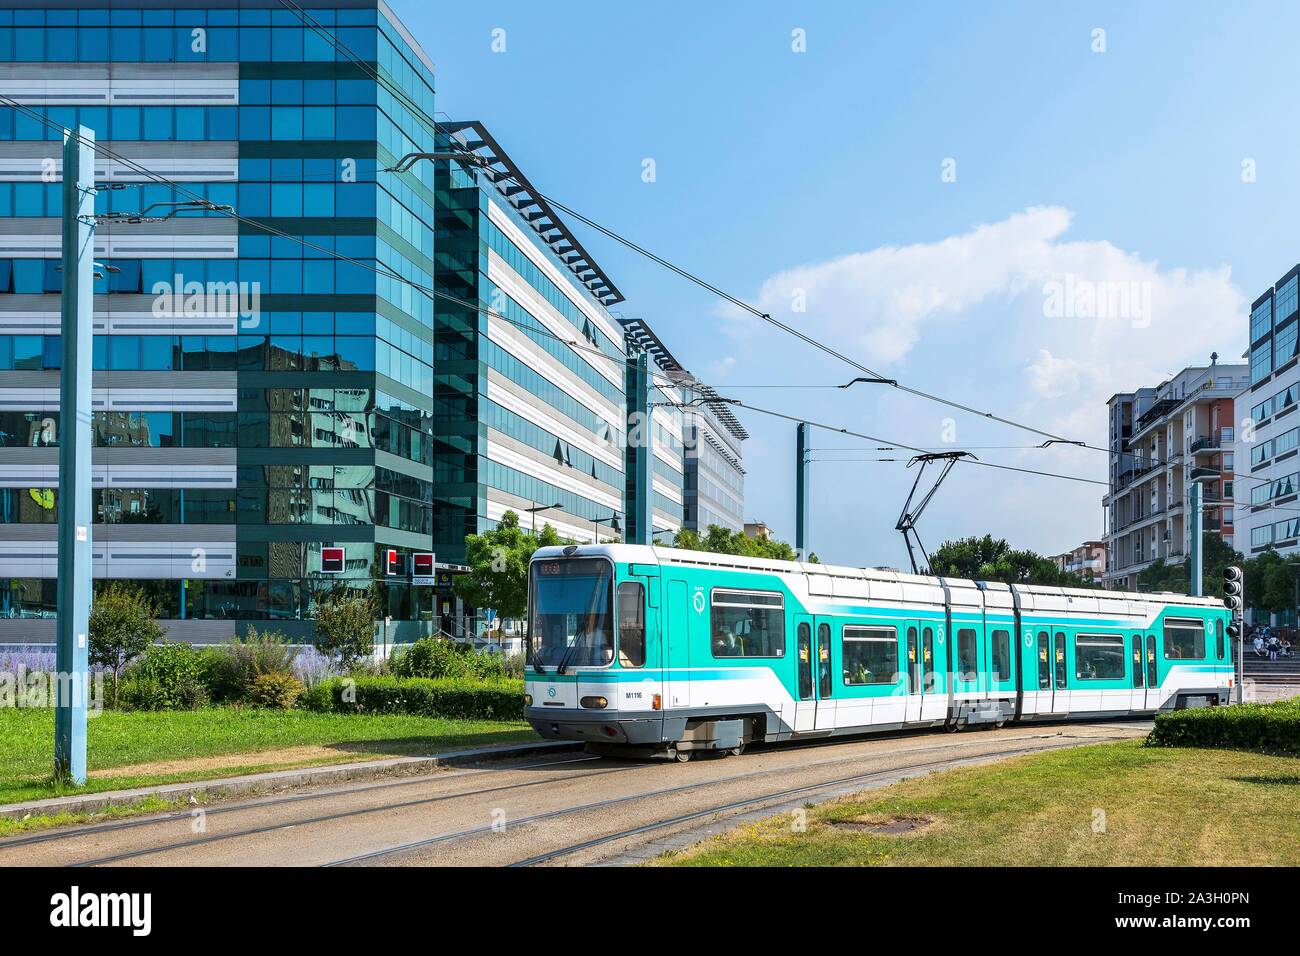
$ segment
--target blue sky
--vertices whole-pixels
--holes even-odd
[[[1069,436],[1104,445],[1106,397],[1207,359],[1210,351],[1240,361],[1248,302],[1299,259],[1296,97],[1287,91],[1300,9],[1284,3],[1001,4],[731,3],[449,5],[397,0],[392,4],[437,65],[439,112],[483,120],[540,189],[896,378]],[[683,363],[727,395],[900,441],[936,447],[955,427],[957,446],[1034,443],[1035,437],[885,390],[745,389],[740,385],[845,382],[856,373],[754,321],[730,315],[714,298],[606,239],[578,233],[629,299],[619,311],[649,320]],[[920,522],[924,542],[988,530],[1049,554],[1101,533],[1103,487],[960,466]],[[900,564],[906,560],[893,524],[913,475],[899,463],[815,462],[812,546],[823,558],[849,564]],[[745,412],[748,513],[793,536],[793,426]],[[1068,276],[1106,288],[1143,289],[1152,297],[1149,316],[1054,318],[1044,310],[1045,285]],[[993,449],[976,452],[988,460],[1103,479],[1106,456],[1096,452]],[[791,51],[794,29],[806,31],[806,53]],[[956,182],[940,180],[945,159],[956,162]],[[492,53],[492,30],[504,30],[505,52]],[[641,178],[645,159],[655,161],[655,182]],[[1097,28],[1105,30],[1105,52],[1093,52]],[[1242,182],[1245,160],[1254,161],[1255,180]],[[849,444],[821,434],[826,448]],[[799,289],[807,310],[791,309]]]

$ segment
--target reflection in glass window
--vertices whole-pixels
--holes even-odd
[[[892,628],[872,628],[846,625],[843,629],[842,640],[842,668],[844,685],[894,684],[898,682],[898,633]]]
[[[619,585],[617,595],[618,654],[620,665],[624,667],[641,667],[645,664],[646,641],[644,585],[634,582],[624,582]]]
[[[1114,635],[1097,635],[1079,634],[1076,638],[1075,656],[1076,660],[1076,677],[1081,680],[1112,679],[1123,679],[1125,669],[1123,636]]]
[[[1005,681],[1011,679],[1011,660],[1010,635],[1008,631],[999,629],[992,632],[991,650],[992,654],[991,666],[995,679],[999,681]]]
[[[711,626],[711,647],[714,657],[780,657],[784,655],[785,641],[783,596],[777,592],[743,591],[715,589],[712,593]]]
[[[1164,652],[1166,660],[1198,660],[1205,658],[1204,628],[1200,621],[1170,619],[1164,624]]]
[[[958,670],[957,679],[965,681],[975,681],[978,676],[978,659],[976,630],[968,628],[963,628],[958,630]]]

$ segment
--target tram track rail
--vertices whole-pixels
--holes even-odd
[[[1082,745],[1075,742],[1037,747],[1031,747],[930,761],[866,772],[819,783],[786,789],[737,800],[626,829],[615,833],[600,836],[508,864],[509,867],[532,867],[589,849],[721,814],[753,807],[760,808],[768,804],[783,805],[793,799],[829,790],[839,789],[874,778],[912,771],[941,767],[948,768],[983,760],[1073,748]]]
[[[581,755],[563,760],[549,760],[511,766],[456,770],[444,775],[420,774],[396,780],[362,783],[318,791],[280,795],[233,803],[191,807],[173,812],[88,825],[75,825],[71,828],[37,833],[0,840],[0,851],[24,846],[58,842],[93,835],[174,823],[190,819],[196,808],[211,816],[323,800],[435,783],[452,782],[466,777],[519,771],[575,763],[587,763],[601,760],[597,756]],[[551,777],[537,781],[528,781],[530,785],[592,775],[588,774],[571,774],[562,778]],[[598,773],[616,772],[633,767],[614,767]]]
[[[1009,750],[994,749],[967,755],[951,755],[954,743],[925,747],[905,748],[867,756],[870,758],[885,758],[947,750],[949,756],[936,760],[881,769],[729,803],[658,822],[605,838],[599,838],[508,865],[533,865],[612,840],[674,825],[682,820],[723,812],[734,803],[739,806],[770,802],[787,793],[801,793],[842,786],[849,782],[916,769],[956,765],[964,762],[1080,746],[1081,741],[1111,739],[1097,736],[1052,733],[997,739],[1001,742],[1035,739],[1059,740],[1068,736],[1070,743]],[[781,771],[770,768],[761,770],[615,797],[569,807],[562,807],[522,817],[511,822],[509,827],[516,828],[559,818],[598,811],[637,801],[669,796],[743,781]],[[375,861],[434,846],[449,844],[498,831],[499,824],[488,823],[436,835],[324,863],[325,867],[351,866]],[[785,769],[799,772],[863,760],[865,755],[858,754]]]
[[[21,847],[47,845],[84,837],[186,822],[200,809],[210,817],[397,790],[404,787],[453,784],[463,779],[575,764],[598,763],[590,770],[552,775],[512,783],[437,794],[396,803],[360,807],[243,828],[95,857],[66,864],[75,867],[106,865],[293,828],[327,824],[334,821],[379,813],[612,775],[635,774],[661,765],[654,763],[631,763],[609,767],[603,765],[609,758],[581,755],[558,760],[550,759],[509,766],[458,769],[441,775],[422,775],[303,793],[294,793],[208,807],[188,808],[176,812],[22,836],[0,841],[0,852]],[[961,744],[949,739],[930,746],[899,747],[870,756],[857,753],[785,768],[769,768],[663,788],[545,812],[513,821],[512,827],[628,802],[730,784],[773,773],[810,770],[873,758],[890,758],[939,751],[950,752],[958,747],[978,745],[982,740],[965,738]],[[455,831],[330,862],[324,866],[343,866],[396,855],[426,846],[454,842],[492,831],[492,824]],[[1130,738],[1109,734],[1067,734],[1070,727],[1096,727],[1098,722],[1056,725],[1061,729],[996,738],[1001,743],[1038,739],[1083,741]],[[818,739],[756,750],[753,756],[843,746],[844,739]],[[1016,751],[991,750],[972,755],[952,755],[934,763],[938,764],[1020,753]],[[921,733],[899,733],[870,739],[908,740],[928,736]]]

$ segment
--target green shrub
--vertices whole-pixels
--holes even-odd
[[[119,693],[126,693],[128,683],[134,683],[130,700],[122,700],[126,705],[139,709],[193,709],[207,705],[209,697],[204,681],[204,657],[189,644],[165,642],[151,646],[140,660],[129,667],[123,680]]]
[[[126,709],[148,711],[166,709],[167,704],[161,685],[156,679],[149,677],[135,677],[128,675],[118,680],[117,697],[118,706]]]
[[[249,692],[249,699],[259,707],[278,709],[292,708],[304,689],[304,684],[291,673],[278,672],[259,674],[253,679]]]
[[[471,647],[438,637],[426,637],[395,653],[390,660],[391,672],[398,677],[417,677],[434,679],[447,677],[470,678],[482,680],[501,680],[509,676],[506,662],[502,655],[476,652]]]
[[[494,720],[519,720],[523,718],[522,681],[480,681],[452,678],[357,677],[353,678],[330,678],[307,690],[298,701],[300,706],[312,710],[342,713],[402,714],[431,717]]]
[[[294,677],[294,650],[279,632],[269,631],[259,632],[250,626],[246,637],[229,645],[207,649],[202,656],[202,676],[214,700],[221,703],[246,701],[252,698],[254,685],[258,677],[272,675],[283,677]]]
[[[1300,756],[1300,698],[1268,704],[1249,704],[1173,711],[1157,715],[1155,725],[1146,742],[1151,746],[1173,746],[1241,749]]]

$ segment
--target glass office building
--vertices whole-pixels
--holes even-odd
[[[412,111],[434,114],[433,64],[381,0],[312,2],[309,23],[278,2],[112,3],[0,0],[0,92],[61,126],[87,125],[98,139],[96,212],[122,216],[98,225],[94,341],[94,571],[97,579],[126,579],[146,587],[177,638],[225,640],[252,622],[306,638],[318,595],[335,587],[371,592],[396,623],[394,639],[432,616],[434,593],[383,573],[379,555],[433,550],[435,456],[435,299],[377,269],[432,289],[435,279],[435,167],[426,161],[401,174],[383,171],[406,153],[434,149],[435,132]],[[0,103],[0,641],[50,639],[55,602],[59,348],[61,134],[21,109]],[[194,196],[235,209],[246,223],[189,204]],[[321,549],[343,547],[343,571],[326,574]],[[375,80],[372,69],[403,92],[399,97]],[[151,181],[134,163],[181,187]],[[355,64],[331,36],[366,63]]]
[[[439,146],[442,152],[457,151],[474,160],[437,161],[436,282],[442,295],[435,304],[434,424],[434,537],[438,554],[453,563],[464,559],[464,536],[493,528],[508,509],[518,513],[525,529],[551,523],[562,535],[582,543],[622,536],[627,421],[624,335],[608,308],[622,301],[621,293],[485,126],[478,122],[447,122]]]
[[[741,444],[749,436],[728,405],[710,386],[700,382],[678,362],[644,319],[622,321],[630,352],[644,350],[652,359],[655,376],[653,420],[654,449],[652,502],[655,534],[668,540],[680,527],[705,533],[712,524],[740,533],[744,527],[744,473]],[[628,497],[630,504],[634,490],[629,486]]]

